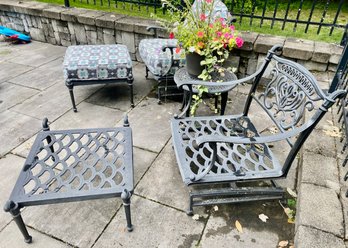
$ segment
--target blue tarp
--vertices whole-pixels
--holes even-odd
[[[30,42],[31,39],[30,36],[25,35],[17,31],[1,26],[0,27],[0,34],[1,34],[13,39],[16,39],[28,42]]]

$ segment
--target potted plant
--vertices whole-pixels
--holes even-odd
[[[191,77],[197,77],[205,81],[212,81],[212,75],[222,74],[226,71],[223,67],[225,61],[229,56],[231,50],[236,47],[242,47],[244,42],[239,34],[231,23],[232,17],[229,13],[225,4],[220,0],[195,0],[193,4],[188,0],[181,0],[181,7],[177,8],[174,1],[162,0],[163,4],[171,11],[172,21],[163,24],[170,30],[170,39],[178,39],[178,46],[175,50],[176,53],[186,55],[186,68]],[[202,97],[203,93],[208,91],[207,87],[203,86],[197,86],[198,93],[193,96],[193,101],[191,107],[191,115],[194,115],[199,104],[203,102]],[[184,54],[182,51],[184,48]]]
[[[236,47],[241,47],[243,44],[243,40],[235,29],[235,27],[229,23],[232,18],[228,11],[227,7],[219,0],[196,0],[193,4],[188,0],[183,0],[185,7],[182,7],[180,11],[167,0],[163,0],[166,5],[173,9],[175,14],[176,20],[171,30],[170,37],[178,40],[179,49],[185,49],[187,69],[191,76],[197,76],[201,79],[207,81],[211,79],[211,75],[217,66],[222,67],[224,62],[228,57],[231,50]]]

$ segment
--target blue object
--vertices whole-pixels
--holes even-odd
[[[13,39],[16,39],[28,42],[30,42],[31,39],[30,36],[25,35],[17,31],[1,26],[0,27],[0,34],[1,34]]]

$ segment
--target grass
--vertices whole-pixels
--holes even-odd
[[[253,19],[251,26],[249,17],[243,17],[241,22],[236,23],[236,29],[244,31],[251,31],[266,34],[305,39],[334,43],[340,43],[344,32],[343,28],[335,28],[331,36],[330,34],[330,28],[322,26],[319,36],[317,33],[318,26],[313,25],[309,26],[307,33],[305,33],[306,24],[300,24],[294,29],[294,23],[287,22],[283,31],[282,28],[283,22],[275,22],[272,28],[270,20],[264,20],[261,27],[259,19]],[[155,11],[154,7],[140,6],[136,4],[117,2],[117,9],[113,0],[109,6],[107,1],[96,0],[95,6],[93,0],[90,0],[88,5],[85,0],[70,0],[70,5],[75,7],[99,10],[135,16],[150,18]],[[233,13],[242,13],[251,14],[253,10],[252,3],[255,1],[254,16],[262,16],[264,1],[258,0],[246,0],[243,8],[241,2],[242,1],[228,0],[226,2],[227,6],[232,6],[231,1],[234,1],[233,8]],[[324,21],[324,23],[332,23],[336,14],[340,0],[330,1]],[[326,0],[318,0],[311,21],[320,22],[326,5]],[[305,0],[301,9],[301,14],[298,20],[307,21],[309,16],[312,5],[312,0]],[[342,8],[337,20],[337,24],[343,25],[347,25],[348,21],[348,4],[343,4]],[[300,5],[300,0],[291,1],[288,15],[288,19],[296,19]],[[278,0],[277,18],[284,18],[288,3],[288,0]],[[269,17],[273,17],[275,6],[275,0],[269,0],[266,10],[265,16]],[[64,0],[37,0],[43,2],[64,5]],[[157,8],[156,16],[162,18],[168,18],[168,15],[163,14],[161,9]],[[103,5],[99,4],[103,1]]]

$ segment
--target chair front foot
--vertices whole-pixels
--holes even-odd
[[[133,231],[133,226],[131,220],[130,202],[131,193],[129,191],[125,189],[122,193],[121,195],[121,199],[122,199],[125,211],[127,224],[127,229],[129,232]]]

